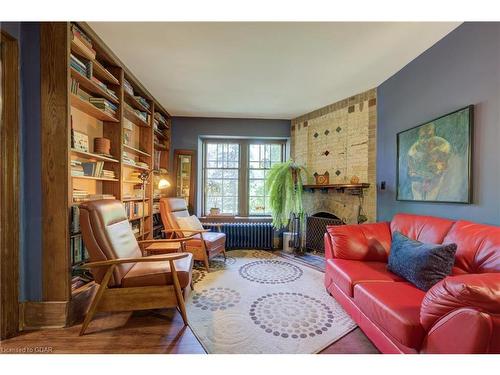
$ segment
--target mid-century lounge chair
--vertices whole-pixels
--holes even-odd
[[[80,223],[83,239],[91,260],[82,267],[90,269],[99,287],[92,301],[79,334],[83,335],[96,312],[127,311],[177,307],[186,325],[187,319],[183,291],[187,291],[191,284],[192,276],[193,256],[189,253],[178,253],[150,256],[144,256],[141,247],[158,242],[184,242],[188,238],[137,241],[130,226],[122,202],[115,200],[98,200],[80,204]]]
[[[163,224],[165,229],[164,232],[177,239],[185,237],[188,234],[193,237],[185,242],[185,250],[193,255],[194,260],[203,261],[207,272],[209,272],[209,260],[219,254],[223,254],[226,259],[225,247],[226,239],[226,234],[219,232],[212,232],[206,229],[200,230],[195,230],[188,228],[181,228],[177,220],[180,217],[190,217],[186,202],[183,198],[162,198],[160,201],[160,211]],[[215,224],[209,224],[212,226]]]

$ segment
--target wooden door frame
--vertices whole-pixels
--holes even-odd
[[[18,41],[0,28],[0,49],[2,70],[1,75],[2,90],[1,94],[2,102],[0,126],[0,225],[0,294],[1,298],[0,317],[0,340],[16,335],[19,329],[19,231],[20,227],[19,220],[20,180],[19,167],[19,52]]]
[[[175,149],[174,152],[174,180],[173,182],[175,195],[177,195],[177,187],[178,157],[180,155],[186,155],[191,156],[191,165],[190,188],[190,192],[188,205],[191,210],[194,210],[194,205],[196,194],[196,181],[195,177],[196,173],[196,150],[190,149]],[[190,214],[195,214],[195,212],[190,212]]]

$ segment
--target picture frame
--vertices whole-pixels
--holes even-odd
[[[474,106],[470,105],[397,133],[396,184],[396,200],[405,201],[435,203],[449,203],[468,204],[472,203],[473,188],[472,182],[473,129],[474,127]]]
[[[74,130],[72,130],[72,147],[77,150],[85,152],[89,152],[89,138],[87,134]]]

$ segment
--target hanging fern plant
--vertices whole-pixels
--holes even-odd
[[[303,216],[302,196],[303,190],[303,185],[301,171],[307,173],[303,167],[296,164],[292,159],[283,163],[275,164],[268,173],[266,180],[266,187],[269,198],[269,202],[272,214],[273,224],[274,228],[278,230],[287,226],[291,215],[292,214]]]

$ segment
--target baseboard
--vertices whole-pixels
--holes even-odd
[[[61,328],[66,326],[69,304],[67,301],[49,301],[45,302],[26,302],[20,303],[19,310],[20,316],[19,327],[20,331],[27,330],[32,330],[48,328]]]

